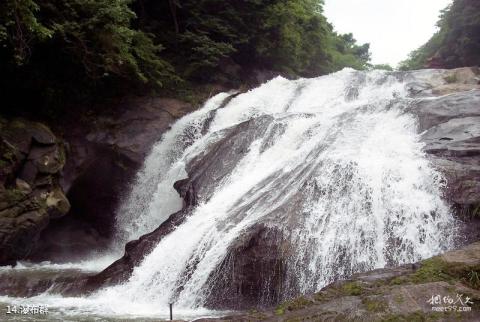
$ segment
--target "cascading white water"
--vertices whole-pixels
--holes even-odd
[[[153,149],[138,177],[131,194],[123,206],[118,226],[119,240],[123,243],[153,230],[172,213],[181,209],[182,201],[173,187],[173,182],[187,177],[185,166],[194,159],[204,156],[233,129],[247,121],[253,121],[252,139],[247,149],[240,151],[230,172],[217,180],[210,195],[203,196],[184,222],[162,240],[134,271],[127,283],[101,290],[85,298],[62,298],[52,295],[41,295],[38,300],[51,302],[55,306],[77,307],[83,312],[95,312],[100,309],[106,314],[162,314],[170,301],[185,312],[202,309],[212,289],[210,284],[218,267],[226,257],[232,244],[255,225],[261,223],[279,230],[292,249],[287,264],[286,292],[315,292],[336,278],[341,278],[356,272],[397,264],[413,262],[436,254],[452,246],[455,223],[447,205],[442,199],[442,176],[434,169],[423,151],[414,116],[406,112],[411,101],[408,96],[407,84],[394,74],[380,71],[362,72],[347,69],[329,76],[291,81],[279,77],[257,88],[234,98],[223,108],[218,108],[229,94],[216,95],[203,108],[179,120]]]
[[[130,194],[122,204],[119,211],[120,215],[116,224],[117,235],[114,242],[122,249],[126,243],[154,230],[173,213],[182,208],[182,200],[173,187],[174,182],[187,176],[181,159],[185,149],[201,138],[201,133],[203,125],[211,113],[229,95],[225,92],[208,101],[203,108],[184,117],[175,123],[172,127],[162,138],[159,144],[155,145],[144,163],[143,167],[139,172]]]

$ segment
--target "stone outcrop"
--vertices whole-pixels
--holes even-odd
[[[480,70],[476,68],[462,68],[442,71],[443,82],[434,82],[417,94],[420,98],[424,91],[440,97],[436,100],[422,99],[412,106],[410,111],[418,116],[419,124],[419,131],[422,135],[422,140],[426,144],[425,149],[434,164],[445,175],[447,182],[446,197],[454,208],[461,219],[466,220],[473,220],[474,229],[464,234],[468,240],[473,241],[480,239],[478,231],[478,221],[480,213]]]
[[[30,255],[36,247],[40,234],[47,226],[52,219],[57,219],[65,215],[70,210],[70,204],[58,182],[61,171],[65,163],[65,154],[63,143],[45,126],[39,123],[29,122],[22,120],[0,120],[0,265],[11,264]]]

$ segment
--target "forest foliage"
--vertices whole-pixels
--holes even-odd
[[[454,0],[453,3],[446,8],[441,13],[440,18],[437,24],[438,30],[428,42],[416,50],[412,52],[407,60],[401,63],[400,68],[404,70],[417,69],[428,67],[454,68],[468,66],[476,66],[480,65],[480,1],[476,0]]]
[[[351,34],[337,34],[323,14],[323,0],[240,0],[236,1],[208,0],[2,0],[0,8],[0,85],[4,96],[3,100],[19,106],[35,104],[35,108],[48,107],[61,107],[102,97],[122,95],[126,92],[180,88],[186,84],[212,82],[239,84],[253,70],[270,70],[294,77],[321,75],[347,67],[362,69],[369,67],[370,53],[368,44],[358,45]]]

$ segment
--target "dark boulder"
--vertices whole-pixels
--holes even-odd
[[[41,124],[20,120],[1,120],[0,125],[0,222],[0,265],[12,264],[17,260],[26,258],[36,249],[38,240],[42,231],[46,228],[51,219],[59,218],[65,215],[70,210],[70,204],[58,183],[61,171],[65,162],[63,146],[47,127]]]

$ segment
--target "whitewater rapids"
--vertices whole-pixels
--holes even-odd
[[[442,199],[445,182],[440,172],[434,169],[423,149],[416,117],[408,111],[414,101],[410,96],[410,85],[427,77],[437,77],[434,71],[412,73],[407,80],[402,74],[379,71],[362,72],[346,69],[338,73],[313,79],[288,80],[278,77],[251,91],[232,97],[230,93],[222,93],[212,98],[200,109],[176,122],[154,147],[121,209],[117,227],[117,241],[120,246],[154,230],[173,213],[182,209],[182,200],[173,188],[174,182],[188,177],[187,165],[213,152],[220,142],[249,122],[243,135],[248,144],[239,149],[232,143],[232,152],[222,161],[228,171],[212,179],[212,186],[204,187],[197,206],[189,212],[185,221],[163,239],[133,272],[129,280],[123,284],[106,288],[84,298],[66,298],[46,293],[34,298],[18,300],[27,303],[34,301],[49,305],[65,314],[113,316],[165,316],[169,303],[173,302],[177,312],[187,317],[213,314],[205,308],[213,291],[212,283],[219,279],[218,268],[225,260],[232,245],[255,225],[261,224],[282,232],[282,238],[289,246],[282,300],[303,293],[315,292],[334,280],[367,270],[417,261],[434,255],[453,247],[456,225],[448,204]],[[0,297],[0,302],[10,302],[12,298]]]

